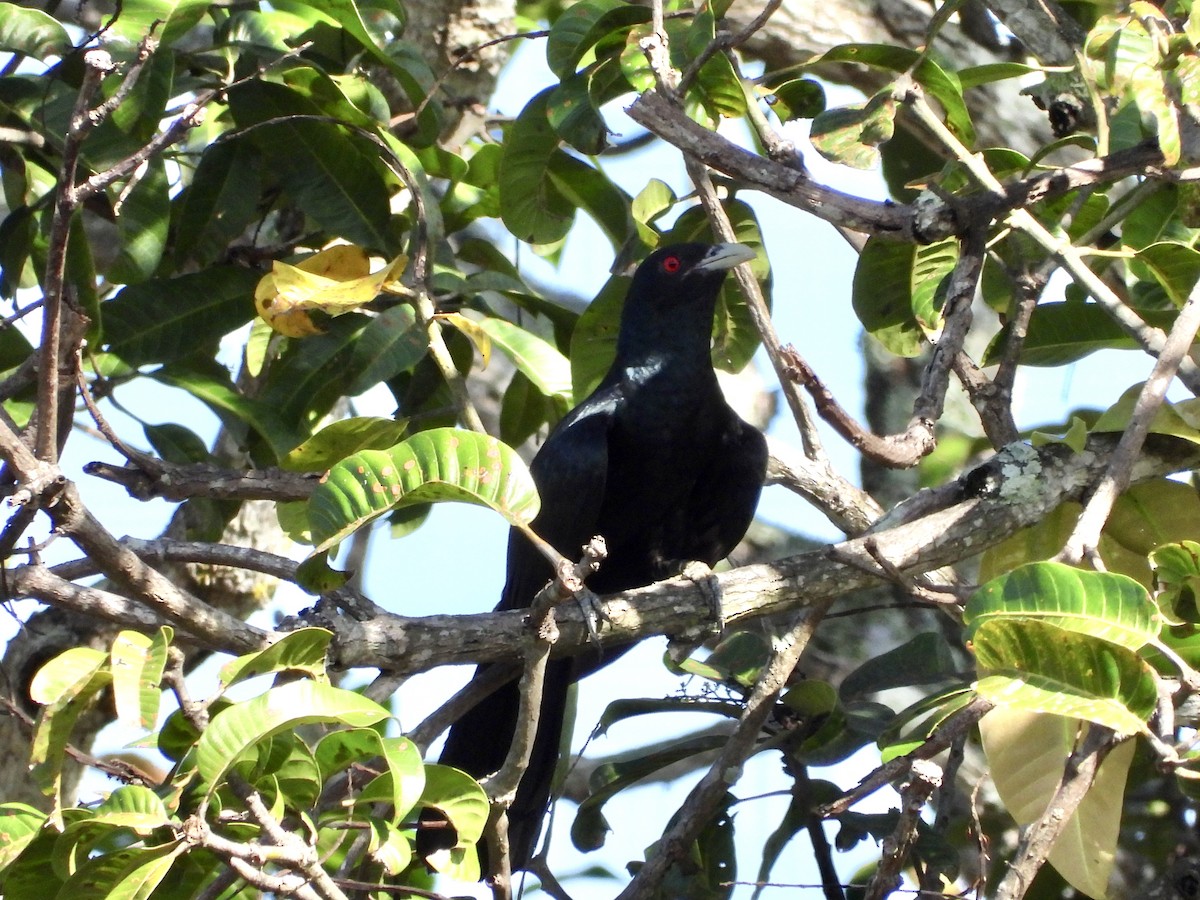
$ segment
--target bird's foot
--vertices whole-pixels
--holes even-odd
[[[574,598],[582,613],[590,640],[600,648],[600,638],[599,627],[601,622],[610,621],[598,596],[584,586],[574,592]]]
[[[705,562],[694,560],[684,564],[680,572],[680,576],[694,583],[700,590],[709,607],[711,622],[710,629],[712,634],[719,634],[724,628],[723,608],[720,585],[714,572]]]
[[[686,579],[697,585],[709,608],[709,621],[690,627],[685,632],[671,636],[668,646],[668,657],[676,663],[680,663],[711,638],[724,630],[724,620],[720,586],[710,567],[701,561],[691,561],[681,566],[679,577]]]

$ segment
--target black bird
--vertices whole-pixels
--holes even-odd
[[[673,577],[689,560],[714,565],[740,542],[753,516],[765,473],[767,450],[763,434],[739,418],[722,396],[710,359],[711,334],[717,296],[728,269],[755,256],[745,245],[689,243],[665,247],[650,254],[635,272],[623,307],[614,364],[594,392],[559,421],[533,460],[531,470],[541,498],[541,510],[531,527],[568,559],[577,559],[582,545],[597,534],[605,539],[609,555],[587,584],[595,593],[614,593]],[[591,660],[578,657],[550,661],[532,757],[508,814],[512,870],[524,869],[531,857],[549,801],[569,684],[600,665],[594,654]],[[518,688],[514,680],[488,697],[452,725],[440,761],[481,778],[502,766],[518,719]],[[515,529],[508,544],[508,577],[498,610],[524,609],[554,575],[547,560]],[[604,663],[620,654],[608,651]]]

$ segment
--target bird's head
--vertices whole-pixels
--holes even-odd
[[[715,296],[727,271],[737,265],[755,259],[756,253],[744,244],[730,243],[714,244],[686,243],[666,246],[651,253],[637,268],[630,289],[630,296],[651,298],[656,301],[681,300],[686,297]]]
[[[626,367],[647,365],[650,360],[670,357],[676,360],[707,361],[717,296],[727,271],[737,265],[755,259],[756,253],[745,245],[734,243],[713,244],[685,243],[666,246],[651,253],[636,269],[626,297],[617,346],[618,364]]]

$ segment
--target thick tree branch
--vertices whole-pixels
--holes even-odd
[[[134,499],[146,500],[158,497],[178,502],[197,497],[225,500],[271,500],[281,502],[306,500],[318,482],[321,473],[302,473],[273,468],[236,471],[205,463],[175,464],[155,459],[152,468],[141,464],[120,466],[104,462],[91,462],[84,466],[85,473],[122,485]]]
[[[1164,160],[1156,146],[1143,145],[1102,158],[1082,162],[948,202],[925,194],[915,204],[902,205],[887,201],[869,201],[827,188],[796,169],[744,149],[691,120],[660,94],[651,90],[641,95],[627,111],[631,118],[683,152],[752,189],[756,189],[845,229],[925,244],[949,237],[963,235],[972,225],[981,226],[1012,211],[1084,187],[1115,182],[1132,175],[1153,175]]]
[[[762,616],[792,612],[879,582],[877,557],[885,559],[898,571],[910,575],[937,569],[971,557],[1041,519],[1065,500],[1078,500],[1103,472],[1119,438],[1113,435],[1094,435],[1080,454],[1059,444],[1036,448],[1016,443],[936,493],[936,503],[924,503],[922,494],[887,517],[871,535],[819,550],[767,564],[742,567],[717,575],[725,623],[731,626]],[[527,614],[517,611],[461,616],[405,617],[386,615],[358,622],[325,604],[321,605],[292,624],[323,625],[336,631],[335,660],[337,665],[378,667],[399,674],[426,670],[438,665],[517,660]],[[711,609],[699,584],[678,578],[605,599],[601,643],[614,647],[653,636],[679,634],[708,624]],[[1200,466],[1200,448],[1167,438],[1149,441],[1133,472],[1134,482]],[[583,614],[567,605],[557,611],[560,638],[553,651],[565,656],[589,645]],[[920,516],[908,518],[909,509],[923,509]]]

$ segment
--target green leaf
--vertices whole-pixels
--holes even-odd
[[[360,450],[366,449],[383,450],[393,446],[401,440],[407,428],[407,421],[378,417],[352,417],[331,423],[306,440],[280,460],[281,467],[293,471],[323,472],[340,460]]]
[[[140,142],[148,142],[153,139],[162,119],[167,116],[167,105],[174,92],[174,76],[177,62],[175,53],[160,44],[146,63],[132,88],[118,107],[112,112],[111,120],[114,125]],[[150,161],[146,171],[161,167],[162,160],[161,156],[153,156]],[[128,186],[123,191],[118,207],[124,207],[131,197]],[[118,227],[121,227],[120,216],[125,215],[123,208],[118,214]],[[166,192],[165,173],[162,177],[164,196]],[[124,228],[122,232],[137,233],[132,229]],[[165,219],[163,227],[165,239]]]
[[[107,654],[91,648],[72,648],[54,658],[40,669],[31,682],[29,688],[30,698],[43,706],[39,713],[33,737],[30,764],[34,780],[40,790],[55,800],[52,820],[57,827],[62,827],[61,770],[66,757],[66,744],[78,718],[97,694],[112,682]]]
[[[943,284],[953,271],[958,259],[958,249],[957,240],[950,239],[936,243],[916,247],[911,274],[911,309],[918,323],[927,334],[941,329],[942,320],[941,311],[944,304]]]
[[[814,148],[826,159],[859,169],[871,169],[879,163],[879,146],[891,138],[894,130],[895,102],[889,89],[877,94],[864,104],[853,104],[826,110],[813,119],[810,137]]]
[[[51,56],[64,56],[72,47],[72,41],[63,25],[41,10],[26,8],[13,3],[0,3],[0,51],[19,54],[41,60]]]
[[[961,69],[956,73],[959,83],[964,91],[972,88],[1002,80],[1021,78],[1027,75],[1047,71],[1040,66],[1014,62],[1002,62],[977,65]]]
[[[105,34],[108,38],[117,37],[132,44],[139,42],[154,28],[162,46],[169,46],[189,32],[209,8],[210,0],[127,0],[122,3],[120,12],[113,23],[113,28]]]
[[[535,244],[551,244],[565,237],[574,220],[574,208],[555,183],[549,172],[551,161],[558,152],[558,136],[547,119],[546,107],[552,88],[541,92],[529,101],[507,131],[500,168],[499,192],[502,222],[518,239]]]
[[[944,635],[927,632],[916,635],[904,644],[866,661],[844,678],[839,688],[840,696],[844,700],[901,687],[908,687],[944,681],[958,674],[959,664],[950,651]]]
[[[1163,401],[1151,422],[1149,428],[1149,433],[1173,436],[1194,443],[1200,443],[1200,400],[1192,399],[1174,403]],[[1126,389],[1116,403],[1104,412],[1092,427],[1092,432],[1123,432],[1129,425],[1143,385],[1137,384]]]
[[[88,859],[69,877],[57,894],[58,900],[68,900],[73,897],[110,898],[114,900],[149,897],[164,879],[176,861],[189,847],[184,841],[180,840],[153,847],[141,847],[118,850]]]
[[[968,147],[973,147],[975,140],[975,131],[967,108],[963,98],[963,88],[957,76],[943,69],[930,58],[924,57],[914,72],[914,77],[921,86],[941,104],[944,113],[947,127]]]
[[[278,417],[288,422],[299,422],[313,425],[330,411],[336,402],[347,393],[348,384],[356,378],[356,373],[349,370],[348,362],[354,352],[358,337],[370,321],[365,315],[350,313],[331,321],[325,333],[299,341],[290,341],[284,353],[270,367],[266,381],[257,397],[259,401],[270,406]]]
[[[363,790],[355,802],[369,808],[380,802],[386,802],[392,809],[391,823],[397,825],[403,822],[420,802],[426,789],[427,773],[419,750],[411,740],[401,737],[395,738],[381,737],[374,757],[382,756],[386,764],[386,770],[376,777]]]
[[[834,47],[806,63],[806,68],[814,68],[826,64],[838,64],[851,63],[898,72],[906,72],[919,62],[921,55],[916,51],[908,48],[886,44],[849,43]]]
[[[131,829],[141,835],[145,836],[155,829],[167,825],[170,820],[167,810],[159,796],[146,787],[135,785],[126,785],[116,788],[94,811],[93,822]]]
[[[173,629],[164,625],[152,636],[126,630],[119,633],[114,640],[110,654],[113,692],[119,720],[128,726],[150,729],[156,725],[161,696],[161,680],[166,665],[168,648],[173,636]]]
[[[210,144],[205,150],[184,195],[177,225],[174,245],[177,264],[182,265],[189,261],[204,265],[218,259],[232,241],[244,231],[259,215],[258,206],[262,192],[262,157],[252,140],[245,139],[229,139]]]
[[[281,458],[300,442],[300,437],[280,418],[275,409],[265,403],[241,395],[228,380],[221,380],[205,374],[181,368],[161,369],[153,375],[155,379],[172,386],[185,390],[210,407],[223,419],[249,425],[270,447],[277,458]]]
[[[421,801],[422,806],[436,809],[452,823],[457,835],[457,842],[454,848],[428,855],[425,862],[434,870],[453,879],[464,881],[478,881],[481,876],[479,861],[475,846],[487,821],[489,806],[486,796],[472,777],[453,768],[437,765],[427,766],[427,779],[426,790]]]
[[[555,87],[547,99],[547,115],[550,125],[563,140],[586,155],[597,155],[607,148],[609,131],[599,109],[604,98],[597,98],[596,93],[603,93],[603,89],[595,90],[594,83],[597,79],[610,82],[617,78],[624,82],[616,62],[606,61],[601,67],[570,76]]]
[[[40,667],[28,686],[30,699],[37,704],[48,705],[72,699],[87,687],[99,672],[104,670],[109,660],[108,655],[97,649],[85,647],[75,647],[62,652]]]
[[[524,375],[546,396],[559,398],[569,405],[572,399],[570,362],[551,344],[535,334],[504,319],[490,317],[478,320],[479,327],[489,336],[495,347],[501,350]]]
[[[1157,608],[1142,585],[1126,575],[1085,571],[1054,562],[1037,562],[1025,565],[986,583],[973,594],[964,610],[964,621],[969,627],[969,638],[988,621],[1011,618],[1034,619],[1049,623],[1057,627],[1104,640],[1135,652],[1157,636],[1160,626]]]
[[[131,365],[171,362],[203,351],[227,334],[249,321],[254,314],[252,295],[259,274],[247,268],[220,266],[171,278],[149,280],[125,288],[112,300],[102,304],[105,341],[112,352]]]
[[[651,178],[631,202],[631,214],[636,222],[646,225],[650,225],[670,210],[678,201],[673,189],[666,183],[656,178]]]
[[[574,74],[581,59],[595,44],[615,31],[626,29],[633,25],[650,21],[650,9],[620,0],[583,0],[568,7],[555,21],[546,43],[546,61],[552,72],[563,82]]]
[[[30,286],[37,281],[29,269],[38,229],[38,218],[32,208],[19,207],[8,214],[0,225],[0,296],[12,300],[20,288]],[[8,333],[19,334],[15,329],[6,329]]]
[[[372,320],[354,340],[348,370],[354,374],[345,391],[352,396],[364,393],[372,387],[414,367],[427,353],[429,338],[425,328],[417,322],[414,310],[407,304],[390,308]]]
[[[745,688],[752,687],[757,680],[763,666],[769,661],[770,651],[765,639],[761,635],[751,632],[735,632],[722,640],[702,661],[688,657],[676,666],[680,672],[701,677],[724,684],[735,684]]]
[[[24,850],[38,835],[47,819],[47,814],[23,803],[16,802],[0,803],[0,871],[6,872]]]
[[[500,439],[510,446],[518,447],[537,432],[548,421],[557,421],[559,410],[555,409],[556,404],[531,383],[523,373],[516,371],[504,393],[500,415]]]
[[[511,448],[492,437],[453,428],[439,428],[418,433],[387,451],[362,451],[336,464],[308,500],[308,513],[317,553],[332,546],[369,521],[402,504],[450,500],[486,505],[514,524],[529,524],[537,513],[539,503],[535,486],[523,461]]]
[[[722,52],[711,56],[699,70],[686,100],[699,100],[711,114],[733,118],[745,116],[747,99],[738,75],[729,59]],[[711,4],[704,4],[698,9],[687,30],[685,43],[687,60],[689,66],[712,44],[716,36],[716,18]]]
[[[158,424],[143,424],[143,432],[156,453],[166,461],[178,464],[186,464],[209,461],[212,457],[203,439],[192,430],[176,423],[168,423]]]
[[[612,245],[615,252],[619,252],[635,231],[629,210],[630,202],[629,196],[601,170],[563,152],[557,152],[550,158],[548,173],[555,188],[561,196],[574,206],[586,212],[600,227]]]
[[[976,699],[974,691],[967,685],[956,685],[933,696],[922,698],[894,716],[879,733],[876,742],[879,748],[882,762],[886,763],[919,747],[949,719]]]
[[[286,672],[302,674],[309,678],[326,680],[326,655],[333,636],[331,631],[316,627],[308,627],[286,633],[266,649],[238,657],[223,666],[220,673],[220,681],[224,688],[260,675]]]
[[[1068,301],[1039,303],[1030,319],[1020,361],[1023,365],[1053,367],[1069,364],[1102,349],[1136,349],[1137,345],[1099,305]],[[1008,332],[1007,326],[992,340],[984,354],[983,365],[994,365],[1001,359]],[[1173,315],[1151,311],[1137,310],[1149,323],[1156,326],[1169,325]]]
[[[1137,257],[1148,265],[1155,278],[1178,308],[1182,307],[1191,294],[1200,278],[1200,252],[1189,246],[1173,242],[1158,242],[1145,247],[1137,252]]]
[[[1004,805],[1019,825],[1026,826],[1038,820],[1045,813],[1063,776],[1064,765],[1080,733],[1080,723],[1073,719],[1009,709],[996,708],[983,717],[979,725],[988,767]],[[1048,857],[1053,867],[1080,893],[1095,897],[1106,896],[1120,829],[1126,779],[1133,760],[1136,742],[1131,740],[1117,745],[1100,765],[1096,778],[1064,827]]]
[[[295,583],[310,594],[319,595],[343,587],[350,579],[352,573],[335,569],[329,564],[328,551],[314,553],[301,562],[296,569]],[[311,536],[302,533],[292,538],[300,542],[311,543]],[[295,526],[283,525],[290,535],[295,530]],[[286,521],[282,515],[280,519],[281,525]]]
[[[924,345],[924,336],[913,310],[912,275],[917,251],[913,245],[871,237],[860,255],[853,280],[852,301],[856,315],[868,333],[875,337],[891,352],[899,356],[911,357],[920,353]]]
[[[258,744],[281,732],[291,731],[300,726],[319,723],[364,727],[380,722],[390,715],[385,708],[356,693],[306,679],[282,685],[248,701],[232,705],[215,715],[196,745],[196,766],[207,784],[209,795],[220,786],[228,770],[245,754],[254,750]]]
[[[1156,601],[1165,618],[1171,625],[1200,623],[1200,543],[1189,540],[1162,545],[1149,554],[1158,590]]]
[[[571,838],[576,848],[586,852],[597,849],[603,845],[610,828],[603,814],[603,807],[611,797],[645,777],[691,756],[712,751],[725,745],[726,739],[723,735],[706,735],[681,739],[662,750],[620,761],[602,764],[595,769],[589,778],[588,795],[580,804],[571,827]]]
[[[1004,618],[985,621],[974,630],[973,645],[980,676],[974,686],[977,693],[998,706],[1085,719],[1126,735],[1146,732],[1146,723],[1157,705],[1157,680],[1150,666],[1129,649],[1082,633],[1070,631],[1045,621]]]
[[[1174,541],[1187,540],[1200,533],[1200,501],[1193,487],[1165,478],[1138,483],[1127,490],[1117,499],[1102,532],[1098,550],[1108,571],[1125,574],[1149,588],[1152,582],[1147,556],[1156,547]],[[1023,530],[985,552],[981,561],[980,577],[985,580],[1030,561],[1044,559],[1055,554],[1063,545],[1071,533],[1081,509],[1079,504],[1068,502],[1051,512],[1037,525]]]
[[[788,79],[771,87],[768,97],[768,104],[782,123],[797,119],[812,119],[826,110],[826,99],[824,90],[820,83],[808,78]]]
[[[240,127],[259,126],[251,133],[271,172],[295,202],[330,233],[393,258],[398,250],[398,242],[391,226],[389,199],[392,192],[379,167],[379,148],[347,133],[335,123],[301,116],[323,117],[329,114],[320,105],[289,87],[256,78],[230,88],[230,108]]]

